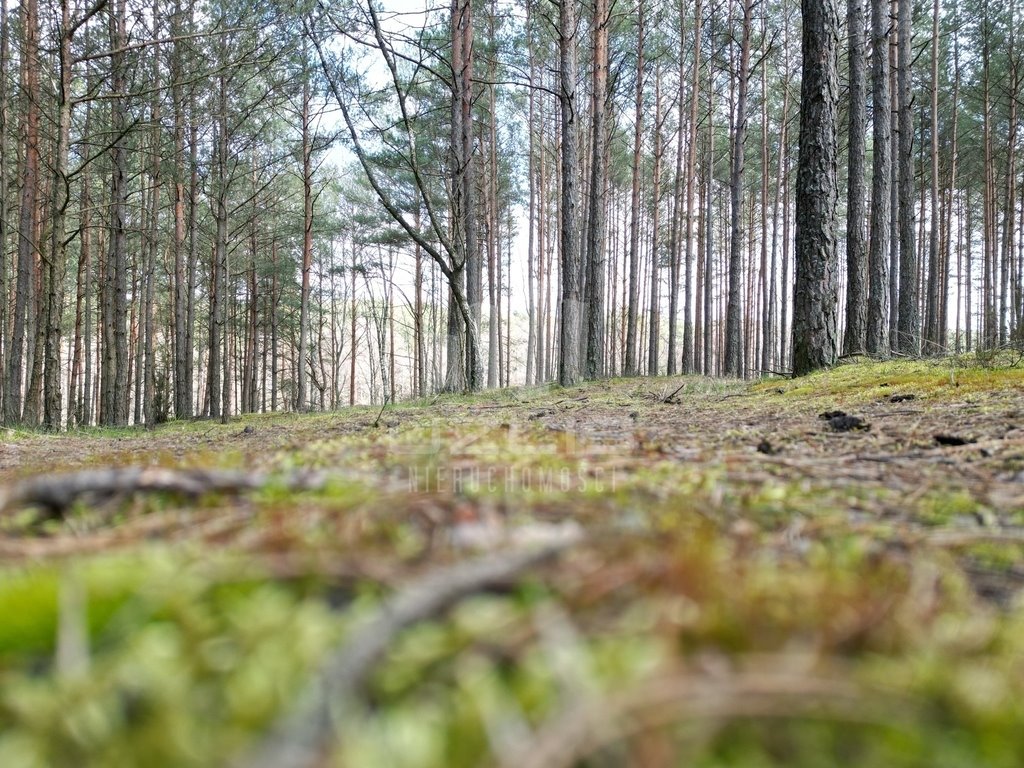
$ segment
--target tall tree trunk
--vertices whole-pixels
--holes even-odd
[[[864,0],[847,0],[849,75],[847,214],[847,276],[846,321],[843,348],[846,355],[861,353],[867,350],[867,316],[869,296],[868,254],[865,234],[866,200],[865,166],[866,142],[866,98],[864,25],[865,21]]]
[[[693,223],[696,216],[694,209],[694,190],[697,183],[695,168],[698,131],[698,113],[702,41],[702,0],[697,0],[694,7],[693,58],[693,69],[690,90],[688,148],[686,166],[686,193],[684,237],[684,287],[682,373],[691,373],[695,371],[694,354],[694,337],[695,313],[692,275],[695,255],[693,249],[694,236]],[[685,10],[685,3],[680,3],[681,20]]]
[[[781,285],[782,289],[779,343],[781,367],[785,370],[791,365],[792,349],[790,342],[790,320],[789,316],[791,283],[790,274],[790,255],[792,218],[789,214],[790,208],[790,176],[792,167],[788,125],[784,122],[782,137],[783,153],[781,175],[782,217],[783,221]],[[790,96],[789,53],[790,49],[789,26],[789,15],[787,11],[783,25],[783,58],[786,63],[783,76],[784,100],[784,118],[788,118],[788,109]]]
[[[1013,330],[1018,312],[1017,308],[1011,308],[1010,303],[1015,297],[1016,275],[1014,249],[1016,223],[1017,147],[1017,110],[1020,99],[1016,37],[1017,27],[1016,0],[1010,0],[1008,15],[1009,38],[1007,55],[1008,69],[1005,88],[1007,92],[1008,112],[1007,120],[1008,130],[1006,149],[1005,189],[1003,202],[1002,249],[999,266],[999,289],[998,340],[1000,345],[1005,345],[1009,338],[1009,332]]]
[[[179,39],[174,41],[171,62],[174,160],[173,169],[173,216],[174,220],[172,240],[174,303],[174,332],[173,341],[174,369],[174,414],[177,419],[191,418],[193,412],[193,397],[191,373],[188,366],[190,341],[187,331],[189,293],[187,259],[185,248],[186,205],[185,184],[185,116],[186,105],[182,82],[184,78],[184,41]],[[172,35],[177,38],[183,33],[180,24],[182,14],[181,0],[176,0],[171,20]]]
[[[448,352],[448,370],[445,387],[448,391],[475,390],[482,386],[483,370],[479,334],[482,300],[482,276],[475,205],[475,194],[472,109],[473,87],[473,34],[471,4],[468,0],[452,0],[451,12],[452,66],[454,75],[452,99],[452,127],[449,153],[453,176],[452,185],[452,204],[454,228],[451,276],[449,280]]]
[[[724,372],[726,376],[738,377],[744,375],[742,317],[742,292],[743,268],[742,239],[743,183],[745,152],[744,147],[747,123],[747,105],[749,85],[749,68],[754,0],[744,0],[742,28],[742,39],[738,75],[738,91],[735,123],[732,140],[730,187],[731,197],[731,232],[728,277],[728,300],[726,320],[726,344],[724,364]]]
[[[154,88],[151,98],[150,117],[150,139],[149,178],[150,220],[148,224],[148,234],[147,251],[145,255],[143,315],[140,327],[144,337],[144,349],[145,359],[143,376],[144,390],[142,407],[144,422],[148,428],[154,427],[157,421],[156,402],[156,359],[154,287],[156,279],[156,264],[159,248],[159,231],[162,157],[161,148],[161,95],[160,62],[161,46],[157,42],[152,49],[152,73]],[[153,36],[157,41],[160,37],[160,0],[155,0],[152,9]]]
[[[915,230],[913,154],[912,73],[912,0],[898,0],[898,61],[897,74],[899,98],[899,149],[898,168],[900,236],[900,272],[897,350],[903,354],[916,355],[920,352],[920,328],[918,271],[919,267],[915,241]]]
[[[534,377],[537,342],[538,316],[535,297],[536,249],[537,201],[535,127],[535,95],[534,90],[535,66],[533,42],[533,35],[527,35],[529,74],[527,131],[528,135],[528,164],[527,171],[529,194],[527,227],[528,227],[527,262],[526,276],[528,299],[527,315],[528,327],[526,358],[525,385],[529,386],[535,383]],[[526,28],[531,29],[531,6],[528,2],[526,11],[527,15]]]
[[[8,269],[7,248],[7,241],[9,233],[8,220],[9,211],[8,202],[8,170],[10,166],[9,152],[10,148],[9,137],[10,125],[8,72],[10,65],[10,17],[6,4],[0,4],[0,245],[0,327],[0,421],[6,421],[4,409],[5,392],[7,387],[7,366],[9,349],[8,330],[8,315],[9,307],[7,273]]]
[[[892,166],[890,190],[890,235],[889,246],[890,256],[889,279],[889,337],[890,349],[894,352],[898,351],[899,293],[900,265],[900,217],[898,171],[898,159],[900,155],[900,145],[898,120],[899,110],[899,92],[897,79],[898,63],[898,45],[899,31],[892,35],[893,25],[898,13],[897,5],[900,0],[890,0],[889,20],[890,24],[890,81],[891,115],[896,115],[892,120],[890,151]]]
[[[837,352],[837,249],[835,228],[836,206],[838,195],[836,130],[838,91],[837,56],[840,19],[838,0],[802,0],[803,16],[803,77],[801,91],[801,117],[796,207],[796,272],[793,321],[793,363],[795,376],[834,364]]]
[[[683,173],[685,110],[685,92],[686,88],[685,61],[686,38],[685,33],[685,4],[680,2],[679,25],[679,37],[677,69],[677,107],[678,123],[676,133],[676,158],[670,209],[671,213],[669,246],[668,329],[667,358],[667,375],[672,376],[677,373],[678,322],[681,262],[683,248],[681,230],[681,220],[683,216],[683,186],[685,182]]]
[[[91,362],[88,326],[91,321],[91,289],[92,285],[91,264],[91,221],[90,180],[88,168],[82,168],[80,185],[80,220],[79,255],[76,282],[75,317],[71,367],[68,386],[68,411],[66,421],[68,428],[87,425],[89,421],[89,387]],[[90,136],[91,120],[91,105],[87,103],[84,134]],[[80,392],[80,380],[84,385],[85,394]]]
[[[559,384],[569,386],[578,383],[581,376],[578,341],[580,332],[581,302],[579,281],[580,267],[577,176],[579,159],[578,154],[577,118],[578,111],[576,37],[578,30],[574,3],[562,2],[559,7],[560,90],[562,139],[561,162],[561,224],[560,233],[561,275],[561,301],[559,365]]]
[[[58,110],[56,144],[54,149],[50,212],[50,246],[44,257],[44,283],[46,287],[44,332],[45,336],[45,367],[43,385],[43,424],[46,429],[57,432],[62,425],[61,360],[61,334],[63,314],[63,288],[66,264],[66,241],[65,224],[67,211],[70,204],[70,180],[68,176],[68,161],[73,102],[72,86],[73,66],[71,48],[74,32],[71,22],[70,0],[61,0],[60,7],[61,19],[58,57],[60,74],[57,106]]]
[[[463,169],[461,178],[463,187],[466,285],[465,301],[470,317],[464,320],[465,328],[465,362],[467,386],[471,391],[479,389],[483,384],[483,368],[479,331],[481,324],[483,296],[482,283],[482,257],[479,246],[479,232],[477,216],[473,121],[472,114],[474,77],[473,72],[475,55],[473,36],[472,3],[468,0],[457,0],[459,7],[459,28],[462,40],[462,65],[459,94],[462,117],[460,121]]]
[[[703,220],[704,228],[704,252],[697,257],[704,260],[703,311],[704,324],[703,353],[703,373],[708,376],[713,375],[715,325],[712,313],[713,307],[714,258],[713,173],[715,154],[714,109],[714,57],[709,57],[707,116],[706,133],[704,139],[704,182],[702,186],[704,190]],[[714,23],[714,5],[711,9],[712,17],[710,23]]]
[[[312,138],[310,134],[311,122],[311,92],[308,72],[303,72],[301,119],[303,206],[303,232],[299,340],[299,360],[295,409],[300,412],[307,410],[307,383],[310,287],[310,275],[312,264],[313,243],[312,238],[313,214],[312,170]]]
[[[661,264],[659,223],[660,219],[660,195],[661,177],[664,149],[662,141],[662,125],[661,70],[659,62],[656,68],[655,85],[654,161],[652,184],[652,219],[650,303],[650,322],[648,340],[648,375],[656,376],[659,370],[660,314],[660,270]]]
[[[228,116],[227,75],[223,71],[218,77],[217,111],[211,160],[214,170],[214,198],[213,202],[215,230],[212,254],[209,329],[209,350],[207,384],[210,418],[216,418],[226,415],[226,407],[222,405],[222,397],[224,393],[223,368],[227,363],[227,355],[223,353],[227,343],[228,294],[227,283],[228,234]],[[226,62],[226,54],[222,51],[220,59]]]
[[[491,56],[487,64],[487,88],[489,123],[487,127],[487,143],[488,151],[486,177],[487,257],[488,283],[488,348],[487,387],[492,388],[501,385],[501,342],[500,299],[501,295],[500,274],[499,216],[500,208],[498,197],[498,179],[499,175],[496,84],[497,74],[495,57]],[[488,12],[488,43],[493,50],[497,50],[495,23],[497,12],[495,0],[490,0]]]
[[[127,226],[128,178],[126,137],[128,129],[127,78],[124,48],[127,43],[125,0],[115,0],[109,6],[109,34],[111,47],[114,52],[111,57],[111,128],[115,139],[110,151],[111,162],[110,211],[108,245],[103,284],[103,357],[101,363],[101,396],[100,425],[120,426],[128,424],[129,396],[129,372],[126,233]]]
[[[540,105],[540,133],[537,153],[538,175],[537,189],[538,197],[537,230],[537,269],[538,321],[536,354],[535,383],[540,384],[547,379],[546,363],[548,344],[548,315],[550,311],[550,302],[547,296],[547,282],[550,278],[546,271],[547,257],[547,192],[546,175],[547,161],[544,140],[546,136],[546,128],[544,102],[542,98]]]
[[[357,326],[358,312],[356,275],[357,269],[355,248],[353,246],[353,262],[350,269],[351,285],[351,295],[350,362],[349,385],[349,405],[354,407],[356,400],[356,376],[357,354]]]
[[[768,246],[768,219],[770,162],[769,155],[768,79],[766,66],[762,66],[760,75],[761,95],[761,175],[760,202],[761,223],[760,240],[760,277],[761,299],[760,355],[758,375],[763,377],[770,370],[773,333],[772,326],[775,275],[774,270],[774,252],[769,276]],[[767,41],[767,25],[765,14],[762,13],[760,27],[762,41]]]
[[[939,122],[938,107],[939,63],[939,27],[940,5],[939,0],[934,0],[933,8],[931,52],[931,81],[930,85],[931,107],[930,178],[928,281],[925,337],[929,345],[925,352],[940,353],[945,348],[945,329],[940,327],[942,296],[945,292],[945,281],[940,262],[940,228],[941,210],[939,200]]]
[[[870,279],[867,325],[867,350],[870,354],[887,356],[889,352],[888,326],[889,244],[890,209],[892,180],[891,143],[891,97],[889,91],[889,23],[888,12],[889,0],[872,0],[872,64],[873,164],[871,206],[869,270]]]
[[[24,0],[21,6],[23,42],[20,79],[26,102],[22,126],[22,141],[23,149],[17,251],[17,272],[14,309],[4,392],[4,420],[7,425],[19,424],[22,418],[24,375],[24,353],[29,295],[37,245],[35,238],[39,181],[39,118],[38,15],[37,0]]]
[[[606,241],[607,136],[606,103],[608,98],[609,30],[611,19],[611,8],[609,0],[595,0],[593,19],[593,43],[591,153],[591,163],[589,185],[589,220],[587,229],[586,274],[584,293],[584,376],[588,379],[595,379],[605,374],[604,352],[605,346],[605,275]]]
[[[628,287],[629,291],[626,325],[626,345],[623,364],[624,376],[637,376],[637,332],[639,305],[640,218],[641,214],[640,196],[642,152],[643,118],[644,111],[643,98],[645,29],[645,4],[647,0],[637,0],[637,52],[635,98],[635,116],[633,158]]]

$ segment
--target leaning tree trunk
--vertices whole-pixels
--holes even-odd
[[[794,375],[801,375],[834,364],[837,352],[837,254],[835,224],[838,193],[836,127],[838,91],[837,63],[838,33],[840,26],[838,0],[803,0],[803,70],[796,207],[796,266],[792,339]]]

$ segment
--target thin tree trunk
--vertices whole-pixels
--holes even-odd
[[[915,241],[915,230],[913,152],[912,78],[911,69],[912,47],[912,0],[898,0],[898,64],[897,75],[899,99],[899,166],[900,272],[897,348],[902,354],[917,355],[920,350],[920,328],[918,271],[919,267]]]
[[[21,423],[23,406],[24,353],[29,295],[37,244],[35,238],[39,188],[39,118],[38,15],[37,0],[24,0],[21,6],[22,34],[21,87],[26,96],[25,112],[22,124],[23,157],[21,175],[20,209],[18,222],[17,269],[13,323],[7,365],[4,407],[4,419],[7,426]]]
[[[606,103],[608,98],[609,28],[611,21],[611,8],[609,0],[595,0],[593,19],[593,42],[591,151],[586,258],[586,275],[584,293],[584,376],[588,379],[595,379],[605,374],[605,274],[606,242],[607,134]]]
[[[695,215],[693,206],[694,198],[694,189],[698,182],[695,169],[696,165],[696,149],[698,133],[698,116],[702,39],[702,0],[697,0],[694,7],[693,64],[690,98],[688,149],[686,173],[686,195],[684,240],[685,244],[684,271],[684,290],[682,371],[687,374],[695,371],[694,348],[695,315],[700,302],[695,302],[691,275],[695,258],[693,248],[694,235],[693,226]],[[682,18],[685,4],[680,4],[680,13]],[[700,260],[700,252],[699,247],[695,259]]]
[[[301,132],[303,203],[303,233],[300,308],[299,337],[299,358],[295,409],[300,412],[307,410],[307,384],[310,288],[310,278],[313,248],[312,239],[313,213],[312,171],[312,138],[310,134],[311,120],[311,92],[308,72],[303,72],[301,119],[302,123]]]
[[[889,91],[889,35],[888,0],[872,0],[872,53],[873,161],[869,258],[869,295],[867,325],[867,349],[870,354],[887,356],[889,352],[888,325],[888,287],[890,257],[889,246],[890,209],[892,180],[891,145],[891,97]]]
[[[750,52],[754,0],[743,0],[742,38],[738,74],[738,90],[735,122],[731,146],[732,151],[730,180],[731,206],[731,230],[728,272],[728,299],[726,316],[724,370],[726,376],[738,377],[743,375],[742,288],[743,281],[742,224],[745,148]]]
[[[654,161],[652,184],[652,227],[651,247],[650,320],[648,343],[648,375],[658,375],[660,352],[660,269],[661,265],[660,250],[660,188],[664,149],[662,139],[662,125],[661,70],[659,62],[656,68],[655,87]]]
[[[669,288],[667,364],[666,374],[670,376],[677,374],[677,349],[680,277],[683,249],[681,227],[683,212],[683,186],[685,182],[683,172],[685,111],[685,50],[686,46],[685,25],[685,4],[680,2],[678,59],[677,66],[677,107],[678,123],[676,131],[676,153],[671,210],[669,258]]]
[[[528,120],[527,124],[528,142],[528,166],[527,171],[529,190],[528,217],[527,271],[526,276],[528,299],[528,331],[526,357],[525,385],[529,386],[535,383],[534,379],[538,321],[535,297],[536,244],[535,235],[537,223],[536,155],[535,138],[535,103],[534,82],[535,68],[533,44],[533,37],[528,34],[529,87],[527,95],[528,101]],[[531,4],[527,4],[527,29],[531,29]]]
[[[560,87],[562,139],[561,162],[561,227],[560,231],[561,275],[561,303],[559,365],[559,383],[564,386],[575,385],[580,379],[579,339],[581,312],[581,299],[579,281],[580,267],[577,182],[578,162],[577,112],[578,108],[576,66],[577,24],[574,3],[561,2],[559,14]]]
[[[865,162],[866,148],[866,100],[864,27],[865,23],[864,0],[847,0],[849,75],[847,214],[847,276],[846,323],[843,346],[846,355],[861,353],[867,350],[867,319],[869,295],[868,257],[865,233],[866,203]]]
[[[940,1],[934,0],[933,8],[931,52],[931,82],[930,86],[931,106],[930,178],[928,282],[925,338],[930,345],[925,352],[940,353],[944,348],[945,329],[940,328],[941,314],[941,298],[946,288],[940,261],[940,228],[941,210],[939,200],[939,172],[938,55]]]
[[[50,246],[44,259],[45,309],[45,366],[43,386],[43,425],[47,430],[58,431],[62,426],[61,359],[61,336],[63,313],[63,287],[66,264],[66,238],[65,227],[66,215],[70,202],[70,180],[68,176],[68,160],[72,114],[74,104],[72,90],[73,65],[71,48],[74,32],[71,22],[70,0],[61,0],[61,33],[59,41],[59,83],[56,146],[54,150],[50,216]]]
[[[890,33],[890,91],[891,105],[892,125],[890,151],[892,166],[890,190],[890,225],[889,312],[889,337],[890,349],[894,352],[898,351],[899,294],[900,262],[900,209],[899,202],[898,165],[900,153],[900,145],[898,119],[899,111],[899,91],[897,82],[898,60],[897,50],[899,33],[898,28],[895,34]],[[891,32],[898,12],[897,5],[900,0],[890,0],[889,26]]]
[[[644,110],[643,99],[645,27],[645,0],[637,0],[637,51],[635,97],[635,115],[633,157],[628,286],[629,292],[626,326],[626,346],[623,363],[625,376],[637,376],[637,333],[639,302],[640,218],[641,214],[640,195],[643,119]]]
[[[126,136],[127,132],[127,119],[125,56],[122,50],[127,42],[125,0],[114,0],[109,7],[109,32],[111,47],[115,52],[111,57],[111,125],[115,140],[111,150],[111,179],[109,235],[103,287],[103,347],[100,424],[118,426],[128,424],[128,388],[129,374],[127,282],[126,227],[128,193]]]

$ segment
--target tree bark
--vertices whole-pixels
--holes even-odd
[[[103,285],[103,356],[101,362],[101,405],[99,423],[105,426],[122,426],[128,423],[128,386],[129,374],[126,231],[127,227],[128,179],[126,136],[128,131],[127,78],[124,48],[127,42],[125,0],[115,0],[109,7],[109,35],[111,47],[115,52],[111,57],[111,128],[115,139],[110,151],[111,167],[109,235]]]
[[[302,88],[301,123],[302,180],[303,192],[303,227],[299,338],[299,360],[295,409],[300,412],[307,410],[307,382],[310,290],[310,274],[312,266],[313,245],[312,240],[313,211],[312,172],[312,138],[310,134],[311,120],[310,110],[311,104],[311,93],[308,73],[304,72]]]
[[[724,372],[726,376],[739,377],[743,375],[742,289],[743,275],[742,232],[743,185],[745,152],[744,148],[747,123],[747,105],[749,85],[749,67],[754,0],[744,0],[742,30],[742,39],[738,75],[738,91],[736,113],[732,142],[730,186],[731,200],[731,231],[728,276],[728,298],[726,320],[726,345],[724,361]]]
[[[660,242],[660,188],[664,149],[662,141],[662,121],[661,72],[660,61],[656,67],[655,84],[654,163],[652,183],[652,218],[650,304],[650,319],[648,339],[648,375],[658,376],[660,352],[660,271],[661,265]]]
[[[934,0],[933,8],[931,52],[931,79],[930,88],[931,116],[930,168],[929,234],[928,273],[925,330],[924,336],[928,345],[924,351],[935,354],[940,353],[945,347],[945,329],[940,327],[942,298],[946,288],[940,257],[940,232],[942,211],[939,201],[939,117],[938,113],[939,31],[940,0]]]
[[[873,355],[887,356],[889,352],[888,324],[889,302],[888,288],[890,255],[889,248],[890,205],[892,180],[891,143],[891,97],[889,91],[889,23],[888,12],[889,0],[872,0],[872,49],[873,161],[869,257],[869,294],[867,324],[867,351]]]
[[[609,0],[595,0],[593,19],[593,42],[591,150],[591,161],[589,185],[589,220],[587,229],[586,272],[584,295],[584,378],[595,379],[605,374],[605,275],[606,241],[607,134],[606,103],[608,98],[609,28],[611,21],[611,9]]]
[[[641,217],[640,193],[642,150],[643,114],[644,47],[645,41],[645,0],[637,0],[637,51],[635,97],[635,115],[633,157],[628,286],[629,291],[626,324],[626,344],[623,363],[624,376],[637,376],[637,332],[639,304],[640,215]]]
[[[26,102],[22,128],[23,159],[21,176],[20,209],[18,221],[17,272],[12,329],[8,350],[4,407],[4,421],[9,426],[21,423],[23,402],[24,356],[29,294],[37,244],[35,239],[39,178],[39,69],[37,65],[38,53],[38,0],[25,0],[21,6],[23,43],[20,79]]]
[[[581,312],[579,276],[580,268],[577,179],[579,162],[577,128],[577,72],[576,49],[577,22],[575,3],[561,2],[559,8],[560,90],[562,139],[561,162],[561,224],[560,233],[561,275],[561,301],[559,365],[559,384],[569,386],[578,383],[581,377],[579,341]]]
[[[801,91],[801,115],[796,208],[796,266],[793,321],[793,363],[795,376],[834,364],[837,352],[837,255],[835,225],[837,197],[837,164],[836,119],[838,94],[837,55],[840,18],[837,0],[802,0],[803,16],[803,77]]]
[[[899,110],[899,145],[898,172],[900,236],[899,246],[900,260],[899,304],[897,336],[897,352],[916,356],[920,350],[920,330],[918,258],[915,241],[915,203],[913,164],[913,130],[911,61],[912,55],[912,0],[898,0],[898,64],[897,71]]]
[[[847,276],[846,323],[843,346],[844,353],[848,355],[862,353],[867,350],[867,319],[869,295],[868,258],[865,231],[866,207],[865,159],[866,151],[866,100],[864,27],[865,23],[864,0],[848,0],[847,11],[848,36],[849,77],[847,215]]]

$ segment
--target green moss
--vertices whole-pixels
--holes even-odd
[[[983,511],[983,507],[967,490],[949,489],[942,489],[928,493],[917,501],[912,511],[915,518],[926,525],[941,526],[956,523],[966,523],[975,524],[980,522],[979,518]]]

